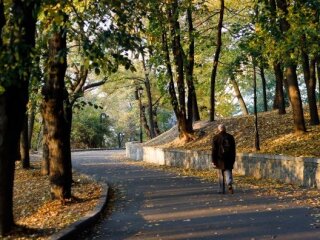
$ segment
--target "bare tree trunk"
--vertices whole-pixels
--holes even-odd
[[[284,97],[283,84],[284,81],[283,76],[283,72],[280,63],[274,62],[273,64],[273,68],[275,73],[276,81],[276,85],[275,96],[274,100],[273,109],[278,109],[278,113],[280,114],[284,114],[286,113],[285,106],[285,101]]]
[[[66,119],[66,110],[64,104],[68,99],[68,95],[65,86],[64,80],[67,64],[66,54],[64,52],[66,48],[66,35],[64,29],[60,29],[52,33],[48,42],[49,48],[49,55],[47,65],[47,69],[48,73],[47,78],[42,90],[43,98],[43,116],[47,129],[50,170],[50,181],[52,197],[64,201],[64,199],[71,197],[71,187],[72,181],[71,162],[70,147],[69,124]],[[61,16],[64,18],[67,16],[63,15]],[[61,62],[61,54],[63,58]],[[60,55],[60,59],[56,57]]]
[[[302,51],[302,63],[304,76],[305,84],[306,84],[308,101],[310,117],[310,124],[313,125],[318,125],[319,123],[318,108],[317,110],[316,97],[315,88],[316,88],[315,67],[315,62],[314,58],[311,62],[311,66],[309,63],[309,57],[307,53],[303,50]],[[306,45],[305,35],[303,38],[303,44]]]
[[[248,110],[241,93],[238,85],[234,77],[235,76],[231,76],[230,80],[233,86],[235,92],[235,96],[236,96],[239,102],[240,107],[243,115],[247,115],[249,114]]]
[[[286,59],[286,66],[285,74],[288,85],[288,93],[293,112],[294,128],[296,133],[301,133],[306,132],[305,122],[304,117],[301,98],[297,77],[296,70],[296,64],[289,59]],[[277,5],[282,12],[284,13],[282,18],[280,18],[280,28],[283,34],[284,35],[290,29],[290,25],[285,17],[288,15],[287,3],[286,0],[277,0]]]
[[[36,110],[36,106],[34,102],[31,102],[31,106],[28,122],[28,141],[29,149],[33,148],[32,147],[32,140],[34,125]]]
[[[29,75],[32,61],[31,54],[35,41],[35,25],[37,12],[35,8],[35,1],[24,1],[14,0],[4,5],[4,1],[0,0],[0,49],[1,53],[6,52],[12,56],[11,60],[5,63],[10,67],[2,69],[2,77],[6,78],[5,92],[0,95],[0,187],[0,236],[3,236],[9,232],[14,225],[13,212],[13,186],[15,165],[15,161],[17,157],[17,151],[19,144],[19,139],[22,128],[28,100],[28,95]],[[5,13],[5,7],[8,7],[8,18],[8,25],[10,41],[6,42],[6,46],[3,45],[3,28],[6,24]],[[24,75],[20,74],[23,71]]]
[[[43,117],[43,125],[42,130],[43,134],[42,135],[42,152],[41,169],[41,174],[44,175],[49,175],[50,169],[49,155],[48,138],[48,132],[45,119]],[[44,114],[44,112],[42,112],[42,117]]]
[[[162,37],[162,41],[163,49],[165,57],[166,66],[167,70],[167,75],[169,79],[169,92],[172,106],[175,114],[178,120],[179,114],[179,106],[177,97],[174,85],[174,82],[172,68],[170,59],[170,55],[167,40],[167,36],[165,32],[163,32]]]
[[[189,36],[189,50],[188,57],[186,60],[186,77],[188,88],[188,93],[187,112],[188,110],[187,116],[189,123],[187,124],[192,124],[192,122],[201,120],[200,119],[200,115],[198,107],[196,93],[194,85],[193,77],[194,63],[194,48],[195,50],[194,41],[194,32],[192,14],[192,1],[189,1],[189,5],[187,9],[188,34]]]
[[[141,116],[144,129],[148,139],[151,139],[151,132],[149,127],[148,124],[145,111],[145,107],[143,105],[139,106],[141,107],[140,110],[142,115]]]
[[[253,60],[253,70],[254,86],[254,109],[255,127],[255,150],[258,151],[260,150],[260,143],[259,134],[258,123],[257,106],[257,87],[256,70],[256,66]]]
[[[317,56],[316,66],[317,70],[318,86],[318,104],[320,108],[320,58],[318,57]]]
[[[316,59],[315,57],[311,60],[310,71],[310,91],[311,99],[313,99],[311,104],[312,106],[310,111],[313,111],[313,117],[311,117],[315,120],[312,122],[316,125],[320,124],[319,123],[319,117],[317,104],[316,89],[316,84],[317,80],[316,73]]]
[[[260,74],[262,83],[263,95],[263,109],[265,112],[268,111],[267,99],[266,86],[266,80],[264,71],[264,67],[262,65],[260,68]]]
[[[4,139],[0,143],[0,215],[0,235],[2,236],[8,232],[14,224],[13,213],[13,187],[15,163],[17,156],[17,150],[19,143],[19,139],[23,123],[23,118],[26,107],[26,100],[24,100],[27,92],[27,88],[21,88],[11,87],[6,89],[6,92],[0,96],[0,127],[1,139]]]
[[[292,65],[286,68],[286,77],[288,82],[289,90],[289,98],[292,106],[293,112],[294,128],[296,133],[302,132],[306,132],[305,122],[304,117],[301,98],[300,93],[300,91],[298,87],[298,82],[296,72],[296,66]]]
[[[28,134],[28,114],[26,113],[23,120],[23,127],[20,136],[20,158],[22,165],[23,168],[26,169],[30,168],[30,158],[29,153]]]
[[[273,63],[273,69],[275,74],[276,80],[276,87],[274,101],[273,105],[273,109],[278,109],[278,113],[280,114],[284,114],[286,113],[285,106],[285,100],[283,88],[284,81],[283,74],[283,70],[280,61],[276,60]],[[269,2],[271,14],[270,17],[272,24],[272,25],[276,26],[277,24],[277,18],[276,20],[277,13],[276,0],[270,0]]]
[[[178,21],[179,14],[178,13],[178,0],[173,0],[171,4],[171,8],[169,8],[167,12],[170,25],[170,30],[172,38],[172,50],[174,58],[174,64],[175,62],[177,76],[176,81],[178,92],[178,115],[177,115],[179,134],[179,138],[185,141],[189,141],[193,132],[192,126],[192,122],[187,121],[186,105],[185,98],[184,70],[183,51],[180,40],[180,25]]]
[[[154,118],[155,128],[156,136],[160,135],[161,133],[161,132],[158,125],[157,116],[157,108],[158,110],[157,104],[153,109],[153,114]]]
[[[146,65],[145,58],[143,50],[141,52],[142,56],[142,60],[145,76],[145,85],[147,94],[148,104],[148,108],[149,124],[148,128],[149,130],[149,138],[154,138],[155,136],[154,124],[153,117],[153,107],[152,100],[151,87],[149,77],[149,72]],[[149,127],[150,126],[150,129]]]
[[[210,98],[210,109],[211,107],[210,114],[210,121],[214,121],[215,119],[215,87],[216,77],[218,65],[219,58],[221,50],[222,42],[222,29],[223,25],[224,9],[224,0],[220,0],[220,14],[218,26],[217,39],[217,46],[216,51],[214,56],[212,73],[211,74],[211,80],[210,91],[211,89]]]

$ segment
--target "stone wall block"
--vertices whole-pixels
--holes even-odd
[[[252,176],[256,178],[262,178],[275,179],[283,182],[292,183],[308,187],[315,187],[320,189],[320,158],[313,158],[293,157],[281,155],[261,154],[255,154],[237,153],[236,162],[234,168],[234,173],[241,175]],[[126,157],[136,160],[141,160],[159,165],[163,165],[196,169],[201,170],[205,170],[212,169],[211,158],[211,151],[198,151],[175,149],[164,149],[144,146],[140,143],[133,142],[131,143],[126,143]]]

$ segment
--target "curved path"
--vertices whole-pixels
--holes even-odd
[[[110,239],[114,240],[127,239],[179,239],[256,240],[265,239],[298,240],[320,239],[320,229],[312,227],[313,220],[307,207],[295,205],[292,201],[256,195],[254,190],[246,189],[236,189],[234,195],[220,195],[216,193],[217,186],[209,182],[197,178],[180,176],[175,174],[153,169],[147,169],[136,165],[129,161],[125,161],[125,151],[93,151],[91,152],[79,152],[73,153],[73,164],[75,169],[90,175],[100,181],[105,181],[112,187],[116,189],[116,200],[112,211],[109,216],[101,220],[94,229],[84,235],[80,235],[77,239]]]

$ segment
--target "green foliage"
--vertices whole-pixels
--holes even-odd
[[[71,143],[73,148],[93,148],[104,147],[106,146],[105,141],[106,137],[112,136],[111,127],[111,123],[109,118],[103,119],[101,117],[101,110],[96,109],[90,106],[85,106],[82,110],[78,110],[74,111],[72,132],[71,133]]]

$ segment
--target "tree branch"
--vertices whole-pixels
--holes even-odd
[[[103,85],[108,79],[106,76],[103,80],[99,81],[83,86],[82,91],[85,92],[85,91],[90,89],[96,87]]]

